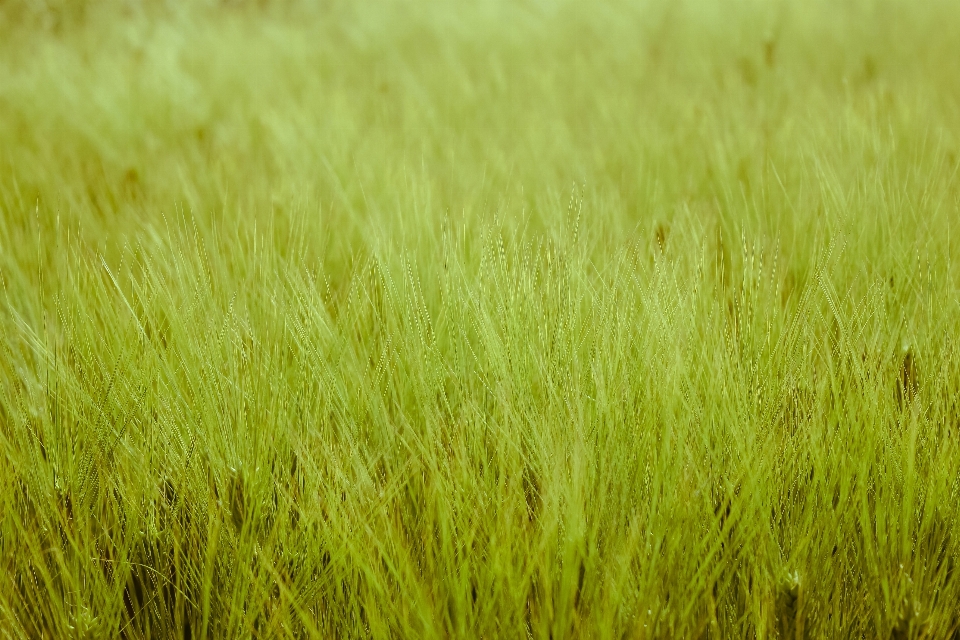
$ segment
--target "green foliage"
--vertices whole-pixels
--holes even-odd
[[[956,222],[960,217],[960,9],[948,2],[607,2],[203,2],[8,2],[0,5],[0,635],[13,638],[553,637],[956,637],[959,632],[960,304]]]

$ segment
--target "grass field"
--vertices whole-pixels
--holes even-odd
[[[0,3],[0,638],[937,638],[960,637],[960,100],[960,5],[948,0],[617,1],[519,0],[199,3],[123,0],[6,0]]]

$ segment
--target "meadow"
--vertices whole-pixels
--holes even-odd
[[[945,0],[623,0],[307,1],[3,0],[0,4],[0,638],[960,638],[960,236],[960,4]]]

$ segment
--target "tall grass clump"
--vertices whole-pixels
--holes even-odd
[[[391,638],[960,637],[960,244],[960,6],[948,1],[596,2],[208,2],[7,0],[0,10],[0,635],[11,638]]]

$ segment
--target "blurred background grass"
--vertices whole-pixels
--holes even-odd
[[[434,636],[518,637],[949,637],[957,634],[958,360],[957,180],[960,125],[959,9],[951,2],[327,2],[0,2],[0,445],[1,616],[9,637]]]

